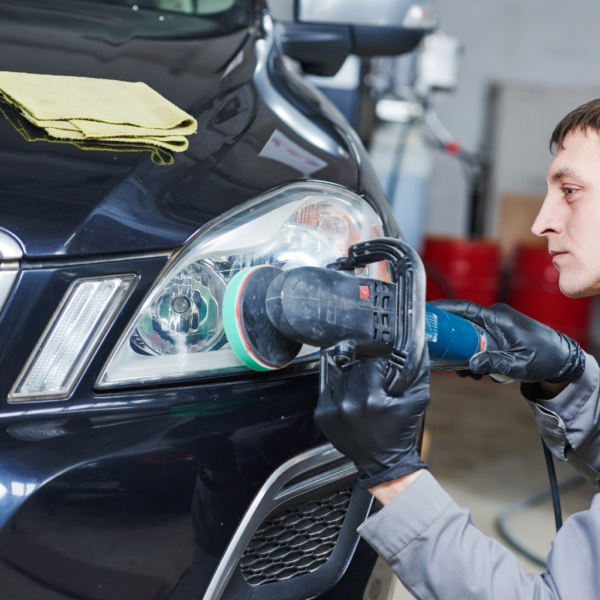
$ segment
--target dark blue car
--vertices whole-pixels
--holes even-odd
[[[250,372],[232,353],[223,330],[222,298],[229,281],[243,267],[268,263],[287,268],[303,265],[324,266],[345,253],[349,244],[374,237],[399,235],[368,157],[358,137],[332,104],[287,65],[283,49],[311,72],[332,73],[349,52],[384,53],[383,41],[372,38],[378,25],[329,24],[297,5],[288,22],[272,20],[261,0],[0,0],[0,70],[144,82],[198,120],[198,129],[185,152],[175,154],[172,165],[155,165],[149,153],[81,148],[24,135],[6,108],[0,116],[0,600],[89,600],[362,599],[376,556],[357,536],[356,528],[372,509],[371,496],[355,487],[355,466],[329,445],[312,423],[312,414],[319,394],[318,353],[308,346],[290,367],[271,373]],[[416,44],[427,28],[409,20],[395,34],[390,53],[405,51]],[[414,5],[400,1],[402,11],[415,17]],[[370,275],[385,277],[385,267],[374,267]]]

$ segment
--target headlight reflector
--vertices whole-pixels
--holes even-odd
[[[227,341],[222,324],[222,301],[227,284],[238,271],[251,266],[271,264],[287,269],[307,265],[324,267],[346,253],[350,244],[384,235],[381,220],[367,202],[352,192],[331,184],[304,182],[291,185],[260,197],[219,218],[196,236],[170,261],[154,287],[138,311],[107,364],[97,383],[97,387],[105,388],[200,376],[214,376],[248,369],[236,358]],[[369,265],[371,276],[387,279],[387,265]],[[305,347],[297,360],[314,353],[314,348]]]

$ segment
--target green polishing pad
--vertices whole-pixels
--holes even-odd
[[[284,336],[274,326],[268,318],[266,307],[266,296],[269,285],[283,270],[269,265],[261,265],[242,270],[232,278],[224,294],[223,307],[223,323],[226,335],[232,349],[238,358],[247,366],[256,371],[268,371],[282,368],[291,362],[299,352],[302,345]]]

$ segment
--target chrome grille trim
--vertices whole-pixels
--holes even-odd
[[[286,502],[304,493],[345,478],[357,472],[353,463],[344,463],[320,474],[285,488],[286,483],[303,473],[344,457],[330,444],[325,444],[296,456],[279,467],[267,480],[255,497],[232,538],[220,562],[204,595],[203,600],[219,600],[237,565],[244,551],[257,529],[269,514]]]
[[[0,261],[19,260],[22,258],[23,254],[21,247],[14,237],[7,232],[0,230]]]
[[[14,287],[19,271],[19,261],[23,255],[22,249],[19,244],[13,236],[0,229],[0,315]]]

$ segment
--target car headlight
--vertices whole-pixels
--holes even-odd
[[[113,352],[97,382],[98,389],[202,376],[217,376],[227,373],[248,370],[229,347],[223,327],[222,306],[225,289],[233,276],[244,268],[264,264],[271,264],[287,269],[306,265],[324,267],[346,253],[350,244],[384,235],[380,218],[367,202],[352,192],[331,184],[307,182],[290,185],[260,197],[223,216],[201,231],[171,260],[139,309]],[[382,279],[388,279],[387,264],[379,263],[367,267],[364,274]],[[311,359],[317,349],[305,346],[296,361]]]

